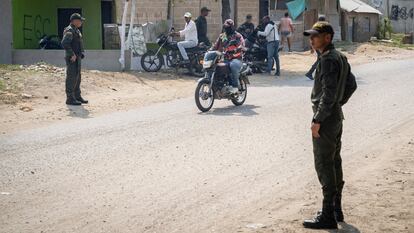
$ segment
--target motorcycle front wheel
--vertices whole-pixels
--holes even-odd
[[[243,104],[247,97],[247,85],[244,80],[245,79],[241,79],[240,81],[241,89],[242,89],[239,93],[237,97],[231,99],[232,103],[236,106],[244,105]]]
[[[161,53],[158,53],[158,55],[156,55],[156,52],[152,51],[147,51],[141,58],[141,66],[145,71],[150,72],[156,72],[160,70],[163,64],[163,57]]]
[[[209,111],[212,107],[214,102],[214,95],[213,90],[210,90],[210,81],[207,79],[202,79],[198,84],[195,91],[195,101],[197,106],[200,111],[205,112]]]

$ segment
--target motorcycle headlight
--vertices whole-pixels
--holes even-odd
[[[211,67],[213,63],[213,61],[212,60],[206,61],[204,60],[203,64],[203,68],[206,69]]]

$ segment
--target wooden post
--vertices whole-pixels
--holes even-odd
[[[318,10],[316,9],[310,9],[312,10],[308,10],[304,11],[303,16],[303,20],[304,30],[308,30],[309,29],[317,22],[318,16]],[[307,50],[311,48],[309,42],[309,37],[304,37],[303,42],[303,46],[304,50]]]

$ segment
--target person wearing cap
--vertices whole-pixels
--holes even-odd
[[[246,17],[246,21],[238,27],[237,32],[239,32],[245,38],[243,39],[249,38],[249,37],[253,32],[255,27],[253,23],[252,22],[252,15],[250,14],[249,13]]]
[[[303,224],[305,228],[322,229],[337,229],[337,222],[342,222],[344,218],[341,205],[342,196],[342,192],[344,184],[342,168],[341,151],[342,123],[343,118],[342,106],[347,103],[349,99],[357,87],[354,76],[351,72],[350,66],[345,55],[336,50],[332,42],[334,31],[331,25],[326,22],[317,22],[311,29],[304,32],[304,36],[310,36],[311,44],[313,48],[321,53],[320,57],[320,61],[317,65],[314,84],[311,95],[311,100],[313,104],[313,110],[314,114],[312,119],[311,128],[313,143],[313,150],[315,167],[318,178],[322,186],[323,199],[322,208],[313,219],[305,220]]]
[[[66,104],[71,105],[77,105],[86,104],[89,102],[81,97],[81,92],[80,88],[81,78],[81,61],[84,57],[83,40],[82,34],[79,29],[82,25],[85,19],[78,13],[73,13],[70,18],[70,25],[65,28],[63,34],[63,38],[61,43],[65,51],[65,60],[67,68],[66,71]]]
[[[262,20],[263,23],[265,27],[264,31],[258,31],[258,35],[267,37],[266,38],[267,44],[267,60],[268,64],[267,69],[267,73],[270,74],[273,67],[273,60],[275,61],[276,65],[276,71],[275,76],[280,76],[280,71],[279,50],[279,35],[278,28],[274,22],[270,20],[270,16],[265,16]]]
[[[198,37],[197,28],[193,20],[192,19],[192,14],[188,12],[187,11],[184,15],[185,25],[184,29],[176,33],[172,33],[173,35],[177,35],[181,37],[184,37],[184,40],[177,43],[177,47],[178,47],[180,52],[183,59],[182,65],[183,64],[189,64],[190,62],[187,53],[185,49],[188,48],[192,48],[197,46],[198,44]]]
[[[202,7],[200,11],[200,16],[196,19],[195,23],[196,23],[198,37],[198,41],[199,43],[203,43],[208,46],[211,46],[211,44],[207,36],[207,22],[206,18],[211,10],[206,7]]]
[[[232,77],[231,82],[232,87],[233,88],[229,89],[230,93],[235,94],[239,92],[239,80],[240,72],[242,65],[242,58],[244,45],[244,41],[243,37],[240,33],[236,32],[235,27],[234,21],[230,19],[226,19],[223,25],[223,30],[224,32],[220,34],[214,45],[211,49],[223,52],[225,52],[225,62],[228,63],[232,74],[231,77]]]
[[[312,53],[316,52],[317,56],[317,60],[315,62],[311,67],[311,68],[305,75],[308,79],[313,80],[314,80],[313,75],[314,71],[315,71],[317,66],[319,62],[320,51],[319,53],[319,51],[312,48],[311,50],[311,54]],[[326,21],[326,19],[324,15],[320,15],[318,19],[318,22],[322,22]]]

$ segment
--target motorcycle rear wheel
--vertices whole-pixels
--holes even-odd
[[[238,94],[237,98],[232,98],[231,100],[234,105],[237,106],[243,105],[247,97],[247,85],[243,79],[241,79],[240,82],[241,88],[242,86],[242,91]]]
[[[202,79],[198,84],[195,91],[195,101],[197,106],[200,111],[205,112],[209,111],[212,107],[214,103],[214,95],[213,90],[210,90],[210,81],[207,79]]]

